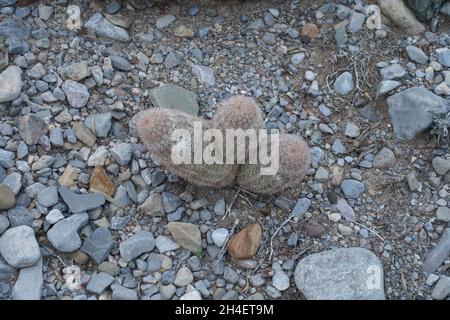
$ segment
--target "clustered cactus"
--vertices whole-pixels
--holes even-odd
[[[193,143],[193,141],[172,141],[172,133],[178,129],[185,129],[192,137],[194,133],[194,121],[201,121],[203,129],[218,129],[225,135],[226,129],[264,129],[264,114],[252,98],[241,96],[235,96],[221,102],[214,118],[210,122],[177,110],[158,108],[151,108],[140,113],[137,120],[137,126],[140,137],[147,147],[153,159],[173,173],[195,185],[214,188],[227,187],[237,184],[245,190],[261,194],[273,194],[295,185],[304,177],[310,161],[310,155],[307,143],[294,135],[280,134],[279,139],[279,169],[275,175],[261,175],[261,164],[226,164],[225,151],[223,155],[223,164],[204,164],[186,163],[174,164],[171,157],[173,148],[186,150],[184,143]],[[194,159],[194,147],[189,145],[191,152],[191,159]],[[255,150],[249,150],[247,145],[246,155]],[[212,142],[203,142],[203,148]],[[269,151],[271,144],[266,144]]]

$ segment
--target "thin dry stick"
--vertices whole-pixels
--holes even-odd
[[[280,225],[272,236],[270,240],[270,252],[268,261],[271,261],[273,253],[273,240],[278,233],[284,225],[288,223],[294,216],[292,213],[284,222]]]
[[[226,211],[224,215],[221,220],[223,222],[227,216],[231,211],[231,209],[233,205],[240,193],[240,190],[237,190],[237,191]]]
[[[360,223],[355,221],[356,220],[354,220],[350,218],[346,217],[344,218],[353,223],[354,223],[359,226],[367,230],[372,233],[382,241],[385,242],[385,240],[376,232],[374,230],[367,227]]]

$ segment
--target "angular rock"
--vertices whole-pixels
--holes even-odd
[[[77,194],[72,191],[66,187],[60,187],[58,190],[65,203],[67,204],[69,208],[72,213],[79,213],[98,208],[105,203],[105,197],[99,194]]]
[[[47,132],[48,127],[44,120],[33,114],[28,114],[20,118],[19,123],[19,133],[22,138],[26,144],[30,145],[34,145],[38,143],[41,136]]]
[[[197,115],[199,111],[199,107],[196,94],[183,88],[176,85],[171,84],[167,84],[162,86],[152,89],[149,94],[149,98],[154,106],[163,108],[180,110],[190,114]]]
[[[82,251],[89,255],[93,261],[98,264],[106,260],[114,245],[114,241],[112,238],[111,232],[106,228],[100,227],[96,229],[91,235],[84,243],[80,249]]]
[[[201,234],[199,229],[196,225],[189,223],[174,222],[170,222],[167,226],[168,229],[173,238],[179,245],[197,255],[201,253],[202,249]]]
[[[113,196],[113,195],[115,191],[115,186],[114,184],[107,175],[104,169],[100,166],[96,166],[89,181],[89,191],[93,193],[98,192],[103,193],[109,196]]]
[[[337,77],[333,85],[334,89],[338,94],[342,95],[346,95],[350,93],[354,88],[353,77],[351,73],[349,72],[345,72],[343,73]]]
[[[11,208],[15,205],[16,201],[14,193],[12,192],[10,188],[5,185],[1,184],[0,185],[0,211],[2,210],[6,210]]]
[[[145,212],[147,214],[151,216],[160,216],[164,215],[164,209],[161,195],[158,193],[153,193],[145,200],[139,208]]]
[[[37,262],[33,266],[25,267],[20,269],[19,276],[15,283],[11,293],[13,300],[39,300],[41,299],[43,284],[43,261],[40,257]]]
[[[124,241],[120,243],[120,249],[119,247],[121,257],[124,261],[128,262],[134,259],[144,253],[149,252],[153,250],[155,246],[155,240],[152,233],[148,231],[141,230],[129,238]]]
[[[57,187],[55,186],[51,186],[39,192],[37,199],[39,203],[45,207],[51,207],[57,204],[58,202],[58,194]]]
[[[85,28],[89,31],[94,32],[97,36],[102,37],[108,38],[119,41],[129,41],[130,37],[126,30],[120,27],[114,25],[103,17],[100,13],[97,12],[92,16],[89,19],[85,24]]]
[[[408,140],[412,139],[417,135],[429,127],[433,122],[433,113],[442,113],[446,112],[445,101],[440,97],[434,94],[428,90],[422,87],[413,87],[389,97],[386,101],[389,107],[389,113],[394,129],[394,133],[397,139],[404,140]]]
[[[419,34],[424,32],[425,28],[423,24],[419,22],[411,10],[407,8],[403,1],[393,0],[379,0],[378,3],[383,14],[384,14],[393,21],[392,22],[401,28],[409,34]]]
[[[215,78],[214,71],[212,68],[205,66],[198,65],[194,65],[192,68],[193,73],[197,78],[200,83],[203,83],[209,86],[213,86],[215,83]]]
[[[75,132],[77,138],[82,142],[88,146],[91,147],[95,144],[96,140],[96,136],[92,133],[92,131],[79,122],[76,123],[72,125]]]
[[[432,273],[436,271],[449,256],[450,254],[450,228],[446,228],[440,237],[439,241],[434,247],[427,255],[423,264],[423,270],[428,273]]]
[[[127,143],[119,143],[114,146],[114,147],[110,149],[110,153],[114,160],[120,165],[127,165],[130,160],[131,160],[132,152],[132,148],[131,144]]]
[[[240,259],[245,259],[252,258],[257,252],[261,240],[262,234],[262,229],[259,223],[252,223],[247,226],[238,233],[232,236],[228,242],[227,246],[228,252],[233,258]]]
[[[110,274],[103,272],[99,272],[93,274],[86,288],[89,292],[92,292],[99,295],[103,293],[104,290],[111,285],[114,281],[114,276],[113,278]]]
[[[351,179],[346,179],[348,180],[343,180],[340,186],[346,198],[352,199],[356,199],[360,197],[361,194],[365,191],[365,187],[363,183],[357,180]]]
[[[83,108],[88,102],[90,95],[88,90],[86,86],[78,82],[71,80],[66,80],[62,85],[62,89],[70,105],[71,106],[78,109]]]
[[[58,222],[47,232],[47,237],[51,244],[58,250],[62,252],[70,253],[75,251],[81,247],[81,240],[77,232],[89,222],[89,215],[84,212],[79,214],[74,214],[65,219]]]
[[[66,65],[62,67],[60,73],[63,79],[66,80],[68,79],[76,81],[80,81],[90,76],[91,72],[86,61],[81,61],[83,62],[77,62]]]
[[[384,285],[384,277],[382,265],[379,259],[371,251],[361,248],[340,248],[311,255],[301,260],[298,264],[295,270],[294,277],[297,288],[303,293],[308,300],[385,300]]]
[[[29,210],[25,207],[20,206],[16,206],[8,211],[8,219],[11,226],[12,227],[23,226],[27,226],[32,227],[33,221],[34,220],[33,216]]]
[[[393,167],[396,163],[396,158],[394,152],[390,149],[386,147],[383,147],[376,155],[373,162],[373,167],[376,168],[388,168]]]

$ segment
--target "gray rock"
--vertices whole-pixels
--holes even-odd
[[[447,207],[443,206],[439,206],[437,210],[436,211],[436,219],[437,221],[450,222],[450,209]]]
[[[442,6],[442,7],[440,11],[441,13],[446,15],[449,16],[450,16],[450,3],[448,2],[446,3]]]
[[[346,126],[346,128],[344,134],[349,137],[352,138],[356,138],[360,135],[360,131],[359,127],[354,124],[355,123],[348,122]]]
[[[398,64],[392,64],[380,70],[380,74],[381,74],[383,80],[394,80],[403,78],[406,74],[406,71]]]
[[[339,20],[343,20],[347,18],[350,14],[351,11],[350,8],[344,5],[337,5],[336,14]]]
[[[347,151],[345,146],[340,139],[337,139],[333,142],[332,149],[333,154],[337,155],[346,153],[346,151]]]
[[[15,155],[13,152],[5,150],[0,148],[0,166],[7,168],[13,167],[15,163],[14,161],[15,157]]]
[[[182,54],[176,51],[171,51],[166,57],[164,61],[164,63],[165,67],[169,69],[181,65],[183,62],[183,58]]]
[[[396,163],[396,158],[394,152],[390,149],[386,147],[383,147],[377,154],[374,159],[373,163],[373,167],[376,168],[388,168],[393,167]]]
[[[21,174],[17,172],[13,172],[5,177],[3,180],[2,184],[6,186],[12,191],[14,195],[17,195],[19,192],[22,186],[22,176]]]
[[[442,276],[437,283],[431,294],[431,297],[436,300],[444,300],[446,297],[450,295],[450,277],[444,276]]]
[[[126,30],[120,27],[114,25],[104,18],[101,14],[97,12],[92,16],[89,19],[85,24],[85,28],[89,31],[93,32],[100,37],[104,37],[119,41],[129,41],[130,38]]]
[[[38,63],[30,69],[27,70],[27,76],[28,74],[31,78],[38,79],[42,78],[46,73],[46,71],[42,63]]]
[[[223,275],[224,280],[225,280],[233,284],[237,283],[239,279],[239,277],[238,273],[231,268],[225,265]]]
[[[72,213],[78,213],[85,212],[89,210],[95,209],[101,206],[105,203],[105,197],[99,194],[77,194],[72,191],[66,187],[60,187],[58,190],[62,198],[69,208]]]
[[[80,238],[77,232],[88,223],[89,219],[89,214],[85,213],[74,214],[65,219],[58,222],[47,232],[47,237],[51,244],[57,249],[62,252],[70,253],[75,251],[80,248],[82,243]]]
[[[147,214],[151,216],[160,216],[164,215],[164,209],[161,195],[158,193],[153,193],[145,200],[139,208],[145,212]]]
[[[160,235],[156,238],[155,243],[156,247],[160,253],[163,253],[169,251],[173,251],[181,247],[179,245],[173,241],[168,237],[161,235]]]
[[[410,45],[405,48],[408,55],[410,59],[417,63],[422,64],[422,65],[427,63],[429,59],[427,55],[423,52],[423,50],[415,46]]]
[[[190,114],[197,115],[199,111],[199,107],[196,94],[183,88],[176,85],[168,84],[152,89],[149,94],[149,97],[152,103],[156,107],[171,109],[177,109],[185,112]]]
[[[25,142],[21,141],[20,140],[17,150],[17,157],[20,159],[24,158],[28,153],[28,147]],[[1,165],[1,161],[0,159],[0,163]],[[0,150],[1,152],[1,148]],[[0,158],[1,160],[1,156]]]
[[[291,59],[291,63],[295,65],[298,65],[303,62],[305,58],[305,54],[303,53],[294,53],[296,54],[292,55]]]
[[[61,66],[60,72],[63,79],[66,80],[68,79],[76,81],[80,81],[90,76],[91,72],[86,61],[81,61],[83,62],[77,62],[66,65],[62,67]]]
[[[440,238],[439,241],[435,246],[428,254],[423,264],[423,270],[428,273],[431,273],[436,271],[448,257],[450,254],[450,228],[445,229]]]
[[[132,153],[132,148],[131,144],[127,143],[119,143],[114,146],[114,147],[110,149],[110,153],[114,160],[120,165],[127,165],[131,159]]]
[[[189,268],[185,267],[183,267],[179,269],[176,275],[174,282],[175,285],[179,287],[184,287],[191,283],[192,283],[193,279],[194,279],[192,273]]]
[[[352,179],[346,179],[348,180],[343,180],[340,186],[346,198],[352,199],[356,199],[360,197],[361,194],[365,191],[365,187],[363,183],[359,181]]]
[[[214,243],[217,247],[223,247],[229,235],[229,233],[227,229],[225,228],[219,228],[217,229],[216,229],[212,232],[211,237]]]
[[[2,215],[0,215],[0,235],[2,235],[9,227],[9,222],[8,218]]]
[[[346,45],[348,41],[348,35],[346,29],[347,21],[344,20],[335,26],[335,38],[336,42],[339,47],[342,47]]]
[[[215,78],[214,71],[212,68],[205,66],[197,65],[193,65],[192,70],[193,73],[197,78],[199,82],[205,84],[209,86],[211,86],[215,85]]]
[[[379,98],[385,95],[391,91],[397,88],[401,85],[401,82],[393,80],[383,80],[378,84],[376,94],[376,98]]]
[[[351,33],[355,33],[361,30],[363,26],[365,19],[365,15],[361,13],[354,11],[352,11],[350,15],[350,19],[348,27],[348,31]]]
[[[64,146],[63,133],[61,128],[59,127],[55,127],[51,129],[50,134],[50,142],[55,146],[60,147]]]
[[[223,216],[225,213],[225,200],[222,198],[217,201],[214,206],[214,212],[216,215]]]
[[[30,267],[37,263],[41,255],[35,236],[33,229],[27,226],[19,226],[11,228],[4,232],[0,239],[0,254],[6,261],[10,265],[16,268]]]
[[[353,77],[351,73],[349,72],[345,72],[343,73],[337,77],[333,85],[334,89],[338,94],[342,95],[346,95],[350,93],[354,88]]]
[[[52,225],[65,218],[64,217],[64,216],[59,209],[53,209],[46,215],[45,220],[45,221],[51,225]]]
[[[20,206],[16,206],[8,211],[8,217],[11,227],[23,226],[27,226],[32,227],[33,221],[34,220],[33,216],[29,210],[25,207]]]
[[[382,265],[378,258],[369,250],[361,248],[341,248],[334,250],[326,251],[311,255],[301,260],[298,264],[295,270],[294,277],[297,288],[302,292],[308,300],[385,300],[384,285],[384,278]]]
[[[167,27],[171,24],[176,20],[176,17],[172,15],[167,15],[157,18],[156,22],[156,26],[158,29],[162,29]]]
[[[424,22],[427,22],[432,19],[433,16],[438,12],[441,7],[441,6],[444,1],[442,0],[407,0],[406,3],[408,6],[413,12],[418,19]]]
[[[111,284],[112,294],[112,299],[115,300],[138,300],[138,298],[137,294],[135,290],[126,288],[121,286],[117,284],[113,284],[112,286]]]
[[[92,114],[87,117],[84,122],[84,126],[92,130],[93,133],[98,137],[103,138],[107,137],[112,125],[112,117],[110,113],[106,113],[104,114]]]
[[[12,101],[20,95],[22,87],[21,73],[21,69],[16,66],[10,66],[0,73],[0,103]],[[0,27],[0,35],[1,33],[1,25]]]
[[[84,243],[80,249],[82,251],[89,255],[91,259],[95,261],[95,263],[99,264],[105,260],[108,256],[114,246],[114,241],[110,232],[107,228],[100,227],[94,230],[94,231]]]
[[[275,45],[276,43],[276,35],[274,33],[270,32],[265,32],[265,33],[262,38],[262,41],[268,45]]]
[[[120,243],[120,254],[122,259],[127,262],[132,260],[144,253],[152,251],[155,246],[155,240],[152,233],[148,231],[141,230],[129,238],[124,241]]]
[[[276,270],[272,279],[272,286],[278,290],[281,291],[283,291],[289,288],[290,283],[289,278],[282,270]]]
[[[20,118],[19,123],[19,133],[22,138],[26,144],[30,145],[34,145],[38,143],[41,136],[46,133],[47,129],[47,125],[44,120],[33,114],[28,114]]]
[[[51,207],[57,204],[58,202],[58,191],[56,186],[51,186],[39,192],[37,199],[39,203],[45,207]]]
[[[438,59],[438,62],[442,65],[446,67],[450,67],[450,49],[446,48],[441,48],[436,50],[436,54]]]
[[[71,80],[67,80],[62,84],[62,89],[64,92],[70,105],[75,108],[79,109],[85,107],[88,102],[90,95],[88,90],[86,86],[78,82]]]
[[[404,140],[408,140],[412,139],[417,135],[429,127],[432,123],[434,118],[432,113],[441,113],[446,112],[445,101],[440,97],[422,87],[413,87],[396,94],[390,97],[386,100],[389,107],[389,113],[394,129],[394,133],[397,139]]]
[[[28,267],[21,268],[20,270],[18,279],[16,281],[12,290],[12,300],[39,300],[41,299],[43,284],[43,261],[40,257],[37,262],[33,265]]]
[[[93,274],[86,288],[89,292],[92,292],[99,295],[103,293],[103,291],[107,288],[113,283],[114,279],[110,274],[103,272],[99,272]]]
[[[110,55],[109,57],[111,61],[112,66],[117,69],[125,72],[129,71],[133,69],[133,66],[124,58],[120,56],[116,55]]]
[[[303,218],[305,213],[307,212],[311,204],[311,201],[307,198],[299,198],[291,213],[292,216],[295,217],[299,218]]]
[[[443,176],[448,172],[450,171],[450,158],[436,157],[434,159],[433,157],[432,164],[433,168],[435,171],[439,176]]]

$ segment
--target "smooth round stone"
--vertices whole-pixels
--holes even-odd
[[[59,209],[53,209],[47,214],[46,218],[46,222],[47,222],[50,224],[54,224],[63,219],[64,219],[64,216]]]
[[[216,246],[221,247],[224,245],[227,238],[229,234],[228,230],[224,228],[220,228],[215,230],[214,230],[211,235],[213,241]]]

